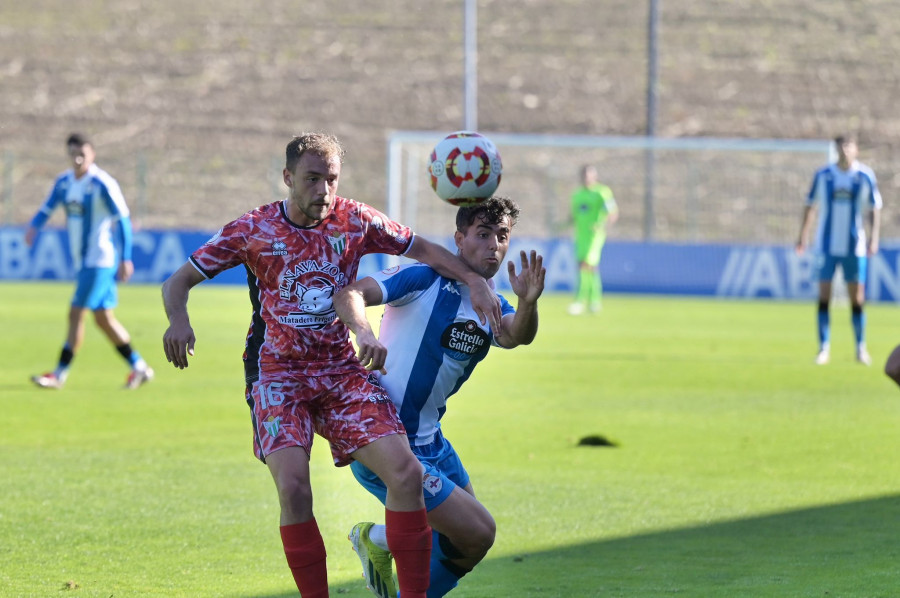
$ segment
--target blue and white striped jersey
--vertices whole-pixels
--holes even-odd
[[[76,268],[116,267],[120,260],[132,260],[132,232],[128,208],[117,181],[107,172],[92,164],[82,179],[76,179],[73,169],[66,170],[57,178],[49,195],[31,222],[31,226],[39,228],[46,223],[55,208],[60,205],[65,206],[71,255]]]
[[[863,214],[866,209],[881,209],[882,201],[873,170],[861,163],[855,161],[848,170],[844,171],[834,163],[817,170],[807,200],[807,205],[818,205],[819,213],[815,247],[818,252],[835,257],[843,257],[851,255],[866,256],[866,234],[863,222]]]
[[[412,444],[421,445],[430,443],[440,426],[439,421],[445,412],[447,399],[459,389],[495,342],[489,325],[482,325],[472,306],[467,286],[441,276],[428,266],[416,263],[388,269],[371,276],[380,285],[386,305],[380,328],[379,340],[389,350],[385,366],[387,374],[379,378],[395,405]],[[503,316],[515,312],[514,308],[499,294]]]

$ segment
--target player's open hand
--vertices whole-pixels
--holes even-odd
[[[514,261],[508,261],[508,271],[510,284],[513,291],[521,301],[535,303],[543,291],[546,271],[542,264],[542,256],[532,249],[529,256],[525,251],[520,251],[521,271],[517,276]]]
[[[192,327],[188,324],[171,324],[164,334],[163,338],[164,350],[168,362],[172,363],[175,368],[182,369],[188,367],[188,356],[194,356],[195,335]]]
[[[134,272],[134,266],[132,260],[123,260],[119,265],[117,272],[117,279],[123,283],[127,283],[130,279]]]

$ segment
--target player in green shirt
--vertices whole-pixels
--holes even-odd
[[[575,300],[569,307],[569,313],[575,315],[582,314],[588,306],[593,312],[599,311],[601,307],[602,287],[599,269],[600,257],[606,237],[606,224],[615,222],[618,216],[618,208],[610,188],[598,182],[597,170],[594,166],[585,165],[581,170],[583,184],[573,194],[571,200],[574,225],[574,240],[576,257],[579,263],[579,275]]]

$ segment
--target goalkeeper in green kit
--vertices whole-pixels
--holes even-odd
[[[602,287],[599,269],[600,257],[606,237],[606,225],[614,223],[618,217],[618,208],[610,188],[598,182],[597,168],[587,164],[581,170],[583,184],[573,193],[571,201],[574,226],[574,236],[575,252],[579,267],[575,301],[569,306],[569,314],[576,315],[583,314],[587,308],[596,313],[601,309]]]

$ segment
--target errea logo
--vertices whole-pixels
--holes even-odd
[[[287,247],[285,242],[280,240],[276,240],[272,242],[272,255],[288,255]]]

